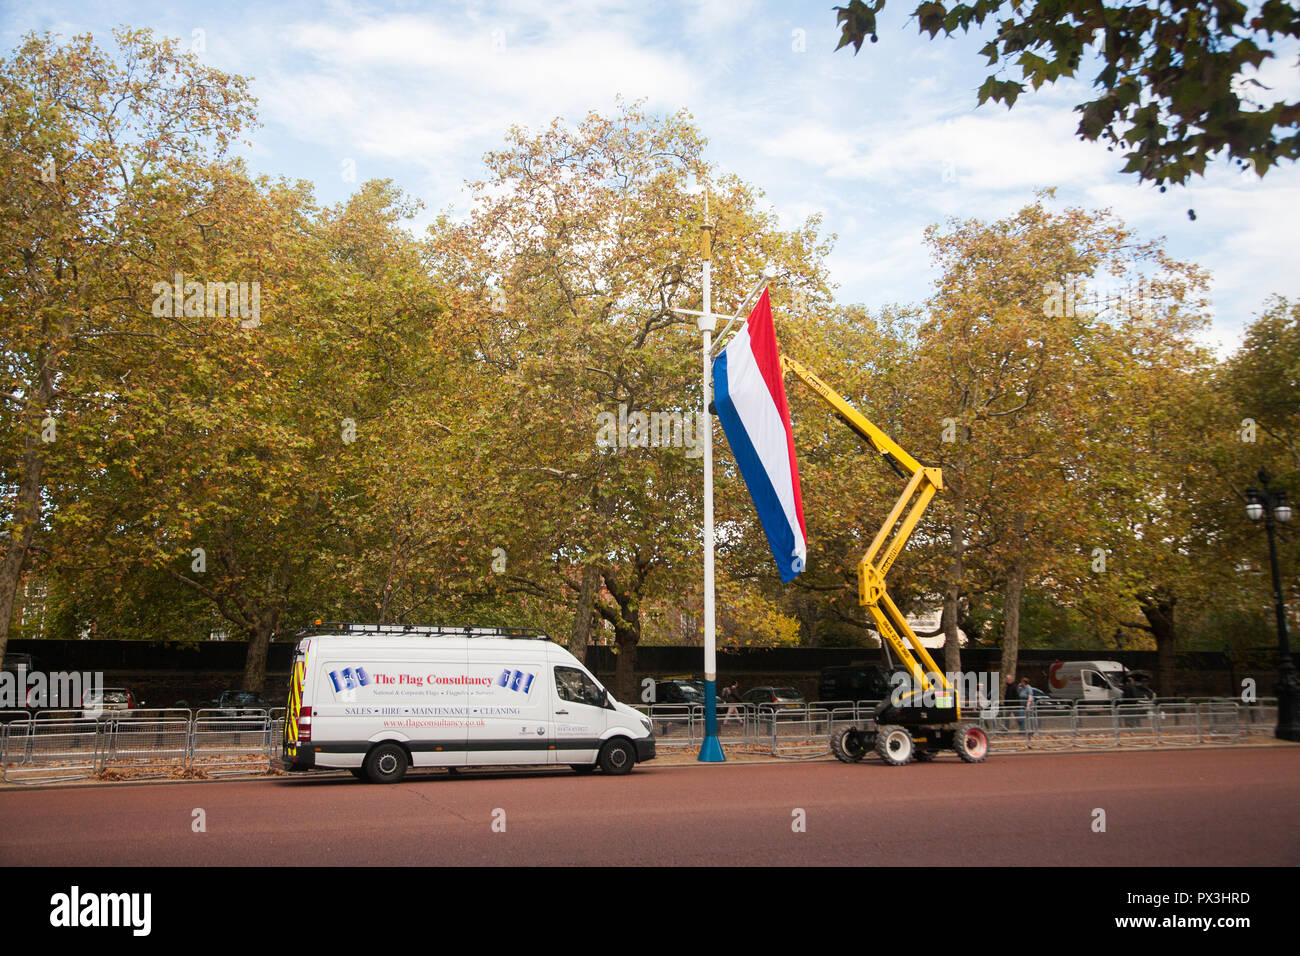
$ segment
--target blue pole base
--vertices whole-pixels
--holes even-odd
[[[725,762],[725,756],[718,736],[714,735],[706,735],[703,741],[698,758],[698,762]]]

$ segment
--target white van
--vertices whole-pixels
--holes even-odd
[[[319,626],[298,642],[293,661],[282,758],[285,770],[348,769],[359,778],[380,784],[400,781],[409,767],[457,767],[498,765],[569,765],[580,774],[600,767],[605,773],[622,774],[656,755],[650,719],[614,699],[574,656],[539,632],[473,627],[414,627],[348,624]]]
[[[1054,699],[1092,701],[1113,701],[1122,698],[1126,670],[1123,664],[1117,661],[1091,660],[1060,662],[1053,664],[1049,671],[1049,693]]]

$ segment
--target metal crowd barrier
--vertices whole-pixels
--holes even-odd
[[[264,712],[259,716],[196,716],[190,729],[188,766],[192,770],[199,770],[214,776],[242,773],[262,772],[268,761],[268,736],[271,720]]]
[[[284,726],[287,715],[287,708],[279,707],[270,709],[266,745],[268,768],[280,768],[281,743],[284,736]]]
[[[700,747],[703,741],[706,723],[704,706],[697,704],[644,704],[634,707],[651,720],[657,748],[661,753]],[[717,708],[717,722],[719,738],[724,744],[743,745],[755,743],[755,709],[752,704],[719,702]]]
[[[771,729],[770,751],[773,756],[813,756],[830,753],[831,711],[814,705],[797,708],[773,709],[769,718]]]
[[[4,745],[2,778],[7,783],[35,783],[86,778],[94,775],[98,770],[101,740],[98,722],[92,719],[59,720],[55,719],[12,721],[3,741]]]
[[[1256,702],[1240,705],[1239,712],[1242,722],[1242,732],[1248,734],[1272,734],[1276,728],[1278,717],[1277,710],[1278,706],[1277,699],[1273,698],[1259,698]]]
[[[1170,702],[1159,705],[1156,709],[1155,720],[1158,742],[1167,746],[1180,746],[1195,745],[1201,743],[1199,715],[1199,705],[1195,703]]]
[[[1067,712],[1073,716],[1073,742],[1067,741],[1067,746],[1071,745],[1086,749],[1110,749],[1119,745],[1119,741],[1115,710],[1111,703],[1081,702],[1072,705],[1066,704]]]
[[[187,766],[191,717],[191,710],[183,708],[131,710],[128,717],[121,712],[109,712],[101,728],[103,739],[99,771],[133,769],[133,776],[167,776]]]
[[[277,765],[286,716],[284,707],[234,716],[229,709],[204,708],[196,712],[177,708],[104,712],[99,718],[81,717],[81,710],[43,711],[0,725],[0,764],[5,782],[29,783],[86,778],[106,770],[130,770],[133,776],[169,774],[190,768],[215,775],[259,773]],[[1272,733],[1278,708],[1274,697],[1250,703],[1221,699],[1118,702],[1039,701],[1030,707],[1004,702],[963,709],[963,718],[978,723],[988,734],[996,752],[1116,749],[1141,746],[1183,746],[1219,742],[1234,743],[1251,734]],[[815,756],[829,752],[830,735],[848,724],[871,730],[878,701],[825,701],[793,707],[718,702],[718,730],[724,746],[746,746],[777,756]],[[696,704],[651,704],[636,707],[651,720],[660,752],[698,749],[704,739],[704,706]]]
[[[1239,706],[1236,701],[1217,701],[1198,704],[1201,736],[1203,741],[1225,742],[1234,742],[1241,736]]]
[[[1236,700],[1165,701],[1157,700],[1127,702],[1078,702],[1044,701],[1029,708],[1003,704],[996,713],[980,712],[980,723],[999,751],[1127,748],[1131,747],[1193,745],[1214,742],[1235,742],[1269,716],[1267,706],[1243,708]],[[1243,719],[1242,710],[1256,711]]]

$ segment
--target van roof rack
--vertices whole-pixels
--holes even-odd
[[[383,637],[438,637],[497,638],[551,641],[549,635],[538,629],[467,625],[430,625],[374,624],[330,622],[309,625],[294,636],[306,636],[332,634]]]

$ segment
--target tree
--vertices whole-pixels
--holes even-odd
[[[1089,455],[1075,464],[1081,492],[1071,497],[1078,530],[1073,592],[1091,616],[1151,636],[1158,654],[1157,690],[1169,695],[1174,689],[1179,614],[1214,594],[1213,579],[1231,573],[1230,568],[1207,558],[1215,552],[1215,541],[1206,534],[1205,488],[1214,480],[1207,440],[1213,440],[1218,401],[1210,387],[1211,354],[1196,338],[1205,325],[1207,275],[1194,266],[1173,262],[1153,245],[1157,269],[1145,283],[1143,299],[1127,299],[1103,313],[1092,361],[1099,397],[1090,407],[1086,428],[1089,438]]]
[[[487,155],[487,180],[474,184],[477,205],[465,223],[441,220],[431,233],[431,259],[447,291],[448,312],[474,338],[487,454],[480,483],[493,494],[481,524],[510,557],[502,582],[506,594],[538,602],[578,632],[594,612],[613,632],[618,651],[614,693],[630,700],[646,603],[691,589],[699,574],[701,475],[696,415],[699,409],[700,344],[693,320],[670,311],[675,306],[699,308],[698,227],[703,204],[690,179],[710,181],[717,228],[713,281],[730,296],[740,295],[770,261],[793,283],[823,286],[822,247],[813,224],[790,233],[776,229],[773,217],[758,210],[755,191],[733,178],[712,175],[701,157],[704,142],[684,114],[660,120],[626,104],[614,118],[591,115],[572,128],[558,121],[538,134],[513,129],[505,149]]]
[[[4,652],[17,589],[48,515],[50,477],[88,457],[79,444],[78,416],[105,403],[104,357],[116,344],[147,333],[120,306],[132,292],[124,276],[151,241],[150,231],[159,224],[148,205],[156,183],[187,180],[199,166],[219,160],[253,115],[244,80],[202,66],[192,54],[179,53],[173,40],[154,40],[148,31],[118,31],[118,60],[96,48],[90,36],[79,36],[60,48],[49,36],[29,35],[12,57],[0,62],[0,174],[7,184],[0,207],[0,315],[5,333],[0,347],[5,375],[0,401],[4,407],[4,554],[0,562],[0,657]]]
[[[116,307],[143,332],[126,338],[103,361],[99,393],[109,397],[82,425],[92,455],[52,490],[57,515],[53,567],[62,577],[108,598],[132,602],[162,575],[170,586],[154,592],[158,600],[182,591],[249,638],[242,686],[262,690],[269,642],[278,632],[347,603],[357,562],[372,569],[376,533],[388,530],[375,514],[405,477],[394,441],[426,421],[411,412],[422,404],[422,390],[442,380],[423,374],[445,359],[435,290],[423,268],[416,241],[400,225],[412,210],[388,183],[367,183],[343,206],[319,211],[305,185],[249,181],[238,165],[205,168],[197,179],[156,183],[149,197],[151,212],[165,223],[120,271],[129,290]],[[256,287],[257,315],[243,321],[211,306],[216,284],[235,279]],[[176,273],[186,280],[181,295],[171,289]]]
[[[1279,99],[1257,103],[1247,90],[1268,90],[1251,73],[1278,53],[1267,45],[1300,37],[1300,10],[1285,0],[1266,0],[1257,6],[1212,0],[1128,4],[1059,0],[1027,4],[1014,0],[976,0],[972,3],[922,0],[913,11],[920,33],[949,36],[999,17],[996,36],[980,51],[996,69],[979,89],[979,103],[991,100],[1013,106],[1027,84],[1034,88],[1078,74],[1088,53],[1100,58],[1103,66],[1093,81],[1101,95],[1074,108],[1081,115],[1077,131],[1082,140],[1106,142],[1110,150],[1119,149],[1127,161],[1122,171],[1164,187],[1203,174],[1208,162],[1218,153],[1261,176],[1281,160],[1300,158],[1300,102]],[[842,35],[837,49],[851,43],[857,52],[867,36],[876,41],[876,19],[886,0],[851,0],[846,7],[835,7]],[[1013,63],[1024,83],[999,77]]]
[[[1247,487],[1258,486],[1257,473],[1262,466],[1271,474],[1273,485],[1286,491],[1292,500],[1300,496],[1300,324],[1300,304],[1274,295],[1247,329],[1242,346],[1219,365],[1208,390],[1217,398],[1210,449],[1214,462],[1214,481],[1206,487],[1200,503],[1205,537],[1215,543],[1223,580],[1215,588],[1217,611],[1236,614],[1241,620],[1256,622],[1256,626],[1241,626],[1213,648],[1232,642],[1243,649],[1271,645],[1276,640],[1267,551],[1261,527],[1243,518]],[[1295,534],[1293,525],[1278,525],[1277,543],[1285,602],[1293,609],[1300,600],[1300,535]]]
[[[1072,209],[1053,214],[1040,201],[999,222],[952,222],[946,230],[932,228],[926,236],[942,272],[918,339],[915,404],[922,451],[943,468],[945,490],[936,500],[936,519],[943,521],[947,547],[944,593],[945,664],[949,671],[959,670],[957,628],[963,598],[971,589],[1002,592],[1004,672],[1015,672],[1019,611],[1026,585],[1038,577],[1060,583],[1078,574],[1077,541],[1094,529],[1077,520],[1080,490],[1132,471],[1133,443],[1115,443],[1115,433],[1097,429],[1097,415],[1125,434],[1136,433],[1152,407],[1140,397],[1160,368],[1187,369],[1188,331],[1198,319],[1196,295],[1205,285],[1199,270],[1168,259],[1159,243],[1136,241],[1112,214]],[[1116,291],[1105,299],[1096,294],[1109,281]],[[1112,351],[1121,342],[1127,351],[1120,357]],[[1116,381],[1127,384],[1118,402]]]

